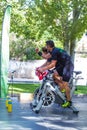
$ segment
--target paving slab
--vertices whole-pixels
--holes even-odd
[[[73,98],[73,102],[75,106],[79,109],[79,113],[77,114],[75,114],[68,108],[65,109],[60,106],[57,104],[53,104],[52,106],[48,107],[42,108],[39,114],[34,113],[30,107],[30,102],[23,103],[19,101],[17,97],[12,97],[12,102],[13,106],[12,113],[8,113],[7,109],[5,105],[5,99],[0,99],[0,130],[87,130],[87,96],[81,95],[77,96],[74,96]]]

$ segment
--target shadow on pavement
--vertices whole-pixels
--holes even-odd
[[[11,130],[45,130],[87,130],[87,96],[74,96],[73,98],[73,102],[75,106],[79,109],[79,113],[77,114],[75,114],[68,108],[65,109],[58,105],[59,104],[54,104],[50,107],[43,107],[40,112],[39,114],[35,114],[31,109],[30,106],[30,102],[25,103],[21,103],[18,99],[17,97],[12,97],[12,101],[13,107],[12,113],[8,113],[7,110],[7,108],[5,106],[5,99],[0,99],[0,129],[2,130],[6,129]]]

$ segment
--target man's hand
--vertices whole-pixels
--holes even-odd
[[[41,73],[45,71],[46,69],[44,67],[40,67],[39,69],[38,67],[38,71],[42,72]]]
[[[39,51],[39,49],[37,48],[35,50],[37,54]]]

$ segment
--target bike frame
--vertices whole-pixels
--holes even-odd
[[[35,99],[32,101],[33,111],[38,112],[39,112],[44,103],[46,99],[47,93],[51,93],[50,92],[54,94],[56,98],[57,96],[58,100],[57,98],[56,103],[61,104],[66,101],[66,97],[64,92],[63,94],[60,90],[60,87],[55,83],[54,82],[53,77],[52,79],[53,75],[53,71],[51,70],[49,70],[49,72],[44,78],[42,82],[42,84],[39,88],[38,93],[37,91],[37,96],[33,98]],[[69,83],[71,90],[70,95],[71,97],[71,99],[76,88],[76,84],[79,78],[78,74],[82,73],[80,72],[74,72],[74,74],[71,78],[69,82]],[[71,106],[71,109],[73,109],[73,112],[78,112],[74,106]],[[53,100],[52,98],[53,102],[56,102]],[[49,104],[48,105],[49,107]]]

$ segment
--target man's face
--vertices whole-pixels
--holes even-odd
[[[52,48],[48,45],[46,45],[47,50],[50,52],[52,51]]]

